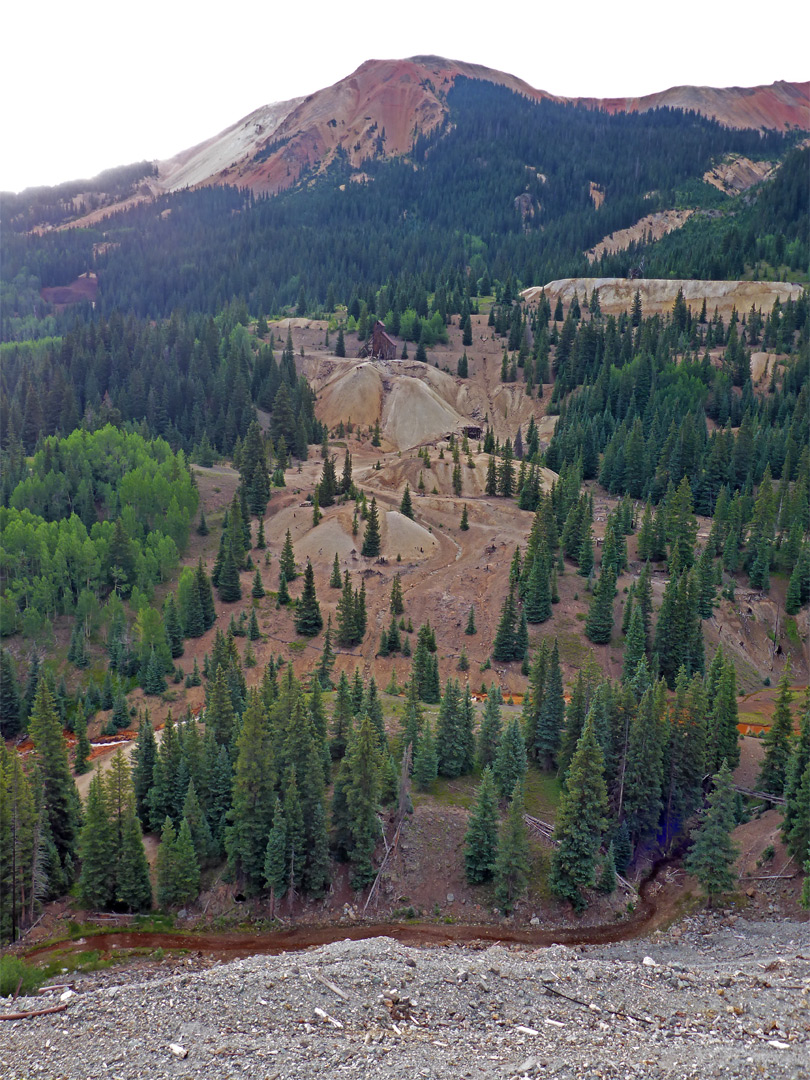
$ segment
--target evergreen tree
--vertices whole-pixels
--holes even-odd
[[[736,768],[740,760],[740,753],[736,683],[736,673],[732,660],[726,660],[719,647],[708,674],[708,699],[711,704],[708,722],[707,743],[709,754],[706,764],[708,769],[718,771],[724,759],[732,770]]]
[[[396,574],[393,580],[390,595],[389,609],[393,616],[403,615],[404,610],[404,602],[400,575]]]
[[[74,757],[74,774],[83,776],[90,768],[89,760],[91,752],[91,745],[87,733],[87,724],[84,713],[80,712],[76,715],[74,730],[76,737],[76,743]]]
[[[480,884],[491,879],[494,875],[498,844],[498,813],[497,798],[491,769],[487,766],[483,771],[475,807],[471,815],[465,838],[465,872],[468,885]]]
[[[149,872],[149,867],[143,843],[141,825],[134,811],[134,807],[131,802],[123,822],[116,880],[115,899],[117,904],[132,912],[148,910],[152,905],[152,890]]]
[[[324,690],[331,690],[333,685],[331,675],[335,662],[335,655],[332,645],[332,632],[331,615],[328,615],[327,625],[321,657],[316,672],[316,677],[320,688]]]
[[[492,655],[497,662],[507,662],[520,657],[516,657],[516,633],[517,611],[514,592],[514,586],[510,586],[509,592],[501,610],[501,614],[493,645]]]
[[[218,579],[217,589],[220,600],[229,603],[235,602],[242,599],[242,592],[237,565],[230,547],[226,547],[222,567]]]
[[[253,582],[251,594],[252,598],[257,599],[263,598],[266,594],[263,585],[259,569],[256,569]]]
[[[525,742],[518,717],[513,717],[507,726],[499,743],[493,770],[495,778],[501,797],[506,799],[517,786],[522,786],[527,770]]]
[[[501,740],[502,732],[501,712],[502,696],[500,689],[496,684],[492,683],[489,689],[479,732],[477,746],[477,757],[479,766],[483,769],[494,764]]]
[[[428,791],[437,777],[438,771],[438,761],[436,743],[430,721],[426,718],[417,744],[413,760],[413,780],[418,791]]]
[[[280,799],[276,796],[273,814],[273,824],[268,836],[267,845],[265,851],[264,874],[265,885],[271,892],[271,917],[274,917],[275,902],[283,897],[287,888],[289,876],[286,857],[287,853],[287,838],[286,821]]]
[[[469,531],[469,526],[467,504],[464,502],[461,520],[459,526],[461,531]]]
[[[313,567],[308,558],[304,576],[304,587],[295,613],[295,629],[298,634],[309,637],[316,636],[321,630],[323,626],[323,621],[315,592]]]
[[[527,621],[534,624],[541,623],[551,618],[552,610],[551,584],[550,577],[551,572],[550,561],[545,541],[542,541],[533,560],[527,584],[525,603],[525,610]]]
[[[244,880],[248,888],[255,890],[261,889],[267,835],[271,826],[272,802],[275,778],[271,732],[263,703],[257,691],[253,688],[249,693],[242,726],[236,741],[236,761],[234,773],[232,806],[228,816],[230,823],[225,839],[228,862],[232,872]]]
[[[280,564],[280,573],[284,574],[288,584],[294,580],[297,575],[295,558],[290,530],[287,529],[284,542],[279,560]]]
[[[645,642],[643,622],[639,605],[634,605],[626,637],[622,673],[622,682],[630,683],[634,677],[639,663],[645,656]]]
[[[477,632],[475,621],[474,608],[472,605],[470,609],[467,622],[465,628],[465,634],[470,636],[475,635]]]
[[[406,482],[405,488],[399,508],[399,512],[408,518],[413,519],[414,515],[409,484]]]
[[[343,758],[351,730],[353,715],[353,707],[351,697],[351,691],[345,671],[340,676],[336,694],[332,725],[332,736],[329,746],[332,759],[338,761]]]
[[[133,784],[137,816],[145,823],[148,819],[148,811],[147,798],[153,783],[153,774],[157,751],[153,728],[148,711],[144,711],[141,718],[138,737],[134,751]]]
[[[594,591],[585,624],[585,633],[589,640],[597,644],[604,644],[609,643],[612,633],[613,625],[613,604],[615,593],[616,574],[612,567],[603,565],[598,582]]]
[[[529,855],[528,838],[524,817],[525,809],[522,785],[517,783],[512,792],[512,800],[506,820],[500,832],[494,872],[496,902],[504,914],[509,914],[526,890],[529,877]]]
[[[731,772],[726,762],[723,762],[718,773],[713,778],[713,788],[708,798],[708,806],[701,816],[701,823],[693,833],[694,844],[685,862],[685,868],[698,879],[708,897],[711,908],[714,897],[730,890],[734,884],[733,864],[739,852],[731,839],[731,833],[735,825],[734,805],[735,801]]]
[[[79,880],[79,894],[82,905],[97,910],[107,910],[113,898],[114,882],[113,874],[116,858],[115,839],[110,824],[106,800],[101,775],[97,770],[90,783],[78,850],[82,865]]]
[[[332,588],[340,589],[342,584],[338,554],[336,551],[334,559],[330,578],[329,585]]]
[[[361,553],[364,557],[375,558],[379,556],[381,543],[380,538],[380,524],[376,501],[376,497],[373,496],[371,502],[367,521],[366,525]]]
[[[576,910],[581,910],[587,905],[581,890],[592,885],[595,859],[607,821],[607,792],[604,777],[604,756],[596,736],[593,716],[589,712],[583,732],[573,756],[562,795],[554,835],[559,844],[552,856],[551,889],[560,899],[569,900]]]
[[[607,894],[611,894],[615,891],[617,884],[615,859],[613,842],[611,841],[604,859],[599,877],[596,884],[597,891]]]
[[[53,847],[53,857],[48,869],[48,896],[58,896],[69,888],[73,879],[73,866],[80,814],[78,795],[70,772],[66,744],[47,680],[43,678],[38,683],[29,721],[29,732],[34,745],[33,763],[35,772],[32,777],[31,785],[43,814],[45,827]]]
[[[351,847],[348,853],[352,868],[351,884],[353,889],[360,890],[373,880],[374,872],[372,857],[379,835],[380,827],[377,815],[380,797],[380,759],[377,736],[367,715],[361,721],[349,744],[341,770],[345,769],[347,780],[345,794]]]
[[[183,806],[182,814],[183,820],[187,823],[198,864],[200,868],[204,867],[212,857],[214,844],[209,824],[201,808],[193,778],[189,782]]]
[[[798,735],[794,740],[787,768],[784,794],[786,802],[782,827],[782,836],[792,855],[802,864],[810,855],[810,695],[807,696]]]
[[[557,638],[555,640],[545,676],[542,698],[537,717],[536,727],[533,734],[533,747],[535,755],[547,771],[554,768],[561,745],[565,704]]]
[[[22,724],[22,701],[15,669],[10,655],[7,650],[0,649],[0,737],[4,739],[11,739],[20,731]]]
[[[786,663],[779,681],[775,709],[771,726],[764,736],[765,753],[756,789],[779,796],[784,793],[791,748],[793,729],[793,718],[790,706],[793,697],[790,687],[790,664]]]

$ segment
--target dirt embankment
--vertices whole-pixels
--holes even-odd
[[[606,314],[618,314],[631,308],[636,290],[641,296],[643,315],[664,314],[672,310],[678,291],[682,290],[684,299],[696,315],[705,299],[709,316],[716,309],[726,321],[735,307],[738,313],[746,313],[752,305],[764,312],[770,311],[777,297],[783,305],[790,299],[796,301],[804,291],[800,284],[760,281],[719,281],[676,279],[652,279],[596,278],[580,277],[554,280],[543,287],[535,286],[523,291],[521,297],[528,301],[536,300],[543,288],[553,307],[559,297],[567,307],[576,294],[581,302],[598,289],[601,310]]]
[[[687,210],[666,210],[647,215],[631,226],[611,233],[586,253],[589,262],[594,262],[606,254],[611,254],[628,249],[632,243],[659,239],[683,225],[695,211],[687,208]]]

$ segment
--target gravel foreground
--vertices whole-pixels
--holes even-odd
[[[245,1077],[278,1080],[356,1076],[366,1078],[512,1078],[552,1076],[567,1080],[742,1077],[807,1079],[810,1075],[810,923],[787,920],[764,922],[706,914],[683,921],[667,933],[615,945],[530,949],[500,946],[408,948],[386,937],[354,942],[344,940],[303,952],[253,957],[194,971],[194,959],[170,961],[171,967],[117,969],[78,985],[64,1012],[0,1025],[0,1075],[6,1080],[46,1077],[57,1080]],[[58,1003],[60,991],[18,1001],[13,1008],[39,1008]]]

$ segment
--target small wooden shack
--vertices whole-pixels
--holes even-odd
[[[378,320],[373,325],[371,334],[357,355],[362,358],[390,361],[397,358],[397,344],[386,332],[384,323]]]

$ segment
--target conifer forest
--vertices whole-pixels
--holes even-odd
[[[99,913],[239,914],[244,920],[329,922],[346,914],[481,922],[577,919],[599,925],[631,918],[643,880],[663,860],[689,875],[691,896],[714,906],[748,888],[741,835],[767,819],[780,868],[790,861],[795,902],[810,905],[810,350],[808,161],[800,133],[737,129],[677,108],[618,114],[522,97],[500,85],[460,76],[447,96],[448,120],[414,139],[409,155],[365,161],[360,183],[344,154],[275,195],[215,184],[185,189],[70,228],[59,218],[66,194],[4,195],[0,358],[0,942],[14,943],[58,900],[81,922]],[[712,186],[703,175],[730,154],[775,163],[770,177],[739,195]],[[608,234],[669,208],[692,211],[683,228],[586,257]],[[687,286],[737,282],[761,289],[739,308],[716,289],[695,302]],[[92,298],[54,303],[48,291],[93,279]],[[105,190],[152,176],[145,162],[107,177]],[[374,355],[382,321],[397,359]],[[609,279],[625,284],[626,304],[608,298]],[[651,285],[678,282],[664,303]]]

